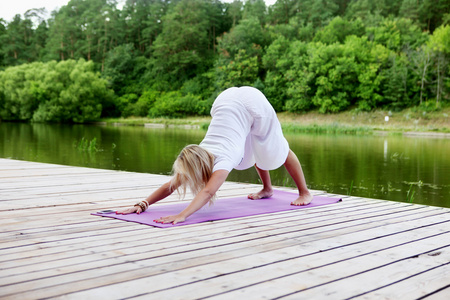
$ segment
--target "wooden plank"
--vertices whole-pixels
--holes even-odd
[[[376,289],[368,290],[361,294],[353,297],[352,299],[365,300],[385,298],[383,299],[413,299],[430,295],[430,299],[444,299],[448,300],[450,297],[450,285],[449,281],[450,275],[450,262],[424,271],[411,276],[396,280],[389,276],[390,281],[386,285]],[[434,298],[429,294],[435,294]]]
[[[447,300],[449,299],[450,291],[450,284],[444,288],[435,292],[433,292],[423,297],[417,299],[423,300],[421,299],[432,300]]]
[[[0,188],[1,192],[14,191],[18,189],[27,189],[34,191],[46,188],[66,186],[89,185],[95,185],[104,184],[107,182],[112,183],[127,182],[129,186],[135,184],[140,185],[151,182],[156,179],[164,179],[168,178],[168,176],[147,174],[146,175],[133,173],[129,173],[125,174],[121,172],[111,173],[93,176],[77,175],[59,175],[56,179],[52,177],[45,177],[34,179],[33,181],[27,180],[17,180],[16,178],[8,180],[2,180],[3,184]]]
[[[95,174],[106,174],[111,171],[99,169],[77,168],[57,168],[53,169],[46,169],[44,174],[41,169],[31,169],[26,172],[22,170],[5,170],[0,173],[0,178],[12,178],[16,177],[23,178],[35,177],[40,178],[47,176],[56,176],[70,174],[79,174],[77,175],[84,174],[88,175]]]
[[[0,170],[17,169],[22,169],[43,168],[73,168],[70,166],[60,165],[56,164],[46,163],[33,162],[21,160],[8,159],[0,158]]]

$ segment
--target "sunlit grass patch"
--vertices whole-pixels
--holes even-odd
[[[297,124],[283,124],[282,127],[284,132],[292,133],[301,132],[307,133],[311,133],[342,134],[372,134],[374,130],[366,126],[354,126],[344,125],[336,123],[331,124],[324,124],[320,125],[316,124],[309,124],[305,125]]]

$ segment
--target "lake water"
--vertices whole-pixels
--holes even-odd
[[[450,207],[450,139],[419,137],[386,136],[319,135],[305,134],[285,134],[291,148],[300,159],[308,186],[315,190],[322,190],[332,193],[407,202],[446,207]],[[171,129],[156,129],[141,127],[116,127],[112,126],[0,123],[0,157],[31,161],[98,168],[162,174],[170,174],[172,164],[179,152],[186,144],[199,143],[205,134],[203,130]],[[233,181],[259,183],[259,179],[255,170],[252,168],[244,171],[232,171],[227,180]],[[294,186],[287,172],[282,167],[271,172],[273,185]],[[78,146],[83,137],[88,141],[96,138],[98,151],[83,150]]]

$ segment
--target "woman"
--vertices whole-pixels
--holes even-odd
[[[154,222],[176,224],[182,222],[214,198],[217,191],[225,181],[230,171],[234,168],[240,170],[246,169],[254,165],[263,183],[263,188],[259,192],[248,195],[248,199],[260,199],[272,196],[273,190],[270,178],[269,171],[284,165],[296,184],[300,195],[291,205],[308,205],[312,200],[312,195],[309,193],[300,163],[296,155],[289,148],[274,110],[264,95],[257,89],[250,87],[234,87],[226,90],[218,96],[213,104],[211,111],[212,120],[203,141],[198,145],[189,145],[184,148],[174,163],[173,170],[173,178],[159,188],[146,199],[132,207],[117,212],[117,214],[141,213],[146,210],[148,206],[169,196],[177,189],[184,196],[188,187],[195,196],[187,208],[176,215],[162,217]]]

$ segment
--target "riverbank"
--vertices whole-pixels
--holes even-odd
[[[408,109],[398,112],[379,110],[371,112],[360,112],[350,111],[334,114],[321,114],[315,111],[302,114],[295,114],[286,112],[278,113],[278,117],[283,127],[286,132],[306,132],[329,133],[362,134],[406,134],[433,135],[450,137],[450,106],[437,111],[430,112],[414,109]],[[127,118],[115,118],[103,119],[96,123],[98,124],[119,126],[124,125],[132,126],[165,127],[207,128],[211,118],[208,116],[191,116],[184,118],[137,118],[133,117]]]

